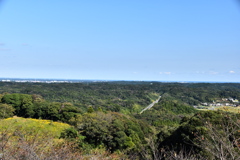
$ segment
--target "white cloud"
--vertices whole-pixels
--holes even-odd
[[[159,74],[164,74],[169,75],[173,73],[169,72],[159,72]]]
[[[236,72],[234,71],[229,71],[230,74],[234,74]]]
[[[197,71],[194,73],[199,74],[205,74],[205,71]]]

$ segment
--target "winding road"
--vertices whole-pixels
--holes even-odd
[[[147,110],[151,108],[157,103],[158,103],[161,98],[161,96],[159,96],[159,98],[155,101],[149,105],[140,112],[140,114]]]

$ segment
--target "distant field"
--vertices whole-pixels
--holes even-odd
[[[234,107],[224,106],[226,107],[221,107],[217,108],[217,110],[221,110],[229,112],[240,113],[240,107]]]
[[[226,111],[227,112],[240,113],[240,107],[232,107],[228,106],[224,106],[222,107],[218,107],[214,108],[215,111],[218,110]],[[211,109],[199,109],[197,110],[204,111],[208,111]]]

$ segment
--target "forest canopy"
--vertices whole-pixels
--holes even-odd
[[[115,82],[87,83],[55,83],[51,84],[41,83],[24,83],[0,82],[0,118],[3,119],[15,116],[19,117],[49,120],[53,122],[64,122],[71,126],[61,131],[59,138],[64,139],[64,143],[72,144],[68,151],[72,154],[79,153],[85,157],[95,150],[100,154],[104,150],[106,154],[112,156],[116,153],[118,157],[141,159],[164,159],[164,156],[170,157],[174,155],[181,157],[201,159],[203,156],[212,159],[230,158],[235,159],[239,158],[239,131],[240,129],[238,109],[240,96],[240,84],[231,83],[171,83],[149,82]],[[200,110],[196,109],[196,106],[206,104],[218,104],[228,104],[232,103],[235,107],[234,112],[222,111],[214,111],[210,109]],[[222,154],[217,155],[219,146],[226,146],[221,150]],[[154,103],[151,108],[140,112],[152,103]],[[25,143],[30,143],[27,139]]]

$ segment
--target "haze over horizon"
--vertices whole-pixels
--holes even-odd
[[[164,81],[189,81],[240,82],[240,9],[240,5],[234,0],[192,1],[188,0],[176,1],[162,1],[154,0],[150,1],[124,0],[119,1],[101,0],[79,1],[75,0],[69,1],[46,0],[38,1],[25,0],[21,1],[9,1],[0,2],[0,55],[1,63],[0,77],[13,78],[37,78],[60,79],[91,79],[114,80],[141,80]]]

